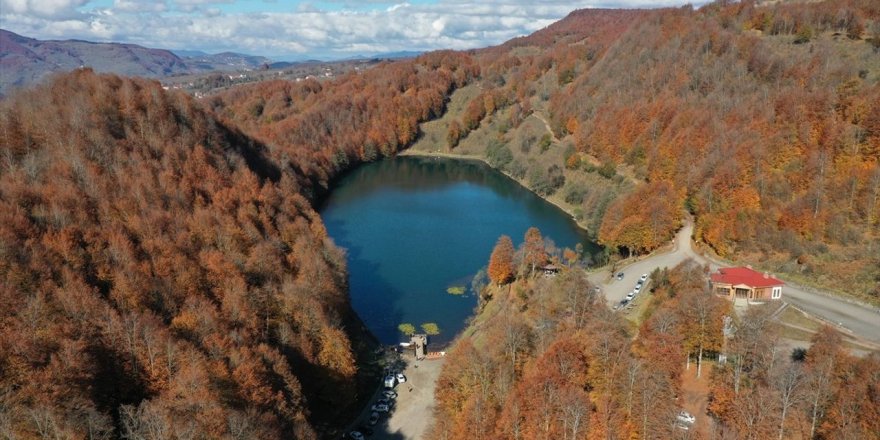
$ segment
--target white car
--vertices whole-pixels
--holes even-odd
[[[395,376],[392,374],[388,374],[384,379],[384,386],[387,388],[394,388],[397,383],[396,382]]]
[[[641,285],[640,284],[635,286],[634,291],[635,293],[639,293],[641,288]]]
[[[390,408],[389,409],[388,405],[382,404],[374,404],[371,408],[372,411],[381,413],[385,413],[389,412]]]
[[[644,282],[645,281],[647,280],[648,276],[648,274],[646,273],[641,275],[640,280]]]
[[[398,372],[397,374],[396,372],[396,379],[398,383],[404,383],[408,380],[407,379],[403,373]]]
[[[682,423],[691,424],[695,423],[695,419],[696,420],[694,416],[685,411],[681,411],[677,416],[677,420]]]
[[[364,440],[365,438],[363,434],[361,432],[357,431],[353,431],[349,433],[349,437],[354,440]]]

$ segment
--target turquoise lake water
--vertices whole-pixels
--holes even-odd
[[[527,229],[535,225],[560,248],[582,244],[587,251],[593,252],[598,248],[567,214],[500,173],[479,162],[437,158],[397,157],[361,166],[346,175],[337,182],[320,210],[329,233],[337,245],[347,250],[351,300],[355,310],[381,343],[392,344],[404,340],[397,328],[400,323],[411,323],[418,328],[422,323],[433,322],[439,325],[441,334],[430,339],[433,346],[446,344],[465,327],[477,303],[477,298],[470,290],[471,279],[487,262],[492,249],[499,236],[506,233],[519,246]],[[452,295],[446,292],[450,286],[466,286],[468,291],[463,295]]]

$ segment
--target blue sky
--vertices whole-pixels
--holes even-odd
[[[30,37],[42,39],[78,39],[132,43],[156,48],[200,50],[212,53],[230,51],[267,56],[278,60],[313,58],[330,59],[397,51],[423,51],[447,48],[468,49],[498,44],[511,38],[531,33],[563,17],[574,9],[593,7],[649,7],[678,6],[688,2],[677,0],[598,0],[594,1],[528,0],[418,0],[397,1],[365,0],[290,1],[280,0],[0,0],[0,27]]]

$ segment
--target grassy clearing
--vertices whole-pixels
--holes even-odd
[[[794,341],[806,342],[810,342],[813,336],[826,324],[820,320],[805,313],[794,307],[789,306],[776,318],[780,325],[780,337]],[[850,350],[857,353],[874,352],[880,349],[877,345],[856,339],[846,333],[842,333],[844,345]]]
[[[822,323],[799,310],[793,307],[788,307],[776,318],[784,325],[790,325],[800,327],[815,332],[819,330],[822,326]]]

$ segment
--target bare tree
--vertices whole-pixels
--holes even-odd
[[[790,409],[801,401],[803,397],[803,388],[805,379],[801,365],[799,363],[787,362],[788,363],[778,364],[771,379],[773,387],[778,394],[779,406],[781,413],[778,439],[782,440],[784,436],[786,419]]]

